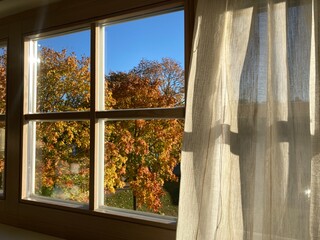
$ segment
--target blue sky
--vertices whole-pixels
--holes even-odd
[[[0,45],[0,55],[3,55],[6,50],[6,47]]]
[[[106,50],[105,48],[106,63],[105,68],[107,74],[111,71],[127,71],[131,69],[139,63],[141,59],[154,60],[160,60],[164,57],[169,57],[174,59],[184,66],[184,22],[183,11],[180,11],[171,13],[135,20],[105,26],[105,32]],[[56,51],[60,51],[66,48],[70,53],[75,52],[77,56],[89,56],[90,50],[90,31],[87,30],[61,36],[53,37],[39,40],[37,44],[55,49]]]

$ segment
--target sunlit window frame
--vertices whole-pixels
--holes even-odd
[[[160,216],[152,216],[147,214],[135,213],[113,208],[106,208],[104,205],[103,182],[104,175],[103,168],[103,145],[104,121],[107,120],[168,119],[184,119],[185,107],[142,109],[104,110],[104,39],[104,28],[106,23],[110,24],[121,21],[129,21],[132,19],[148,17],[159,14],[183,10],[181,7],[165,11],[150,13],[136,13],[133,15],[125,16],[93,22],[88,26],[85,25],[78,28],[67,29],[51,32],[38,34],[25,37],[24,52],[25,52],[24,81],[24,105],[23,146],[22,191],[22,200],[37,203],[42,203],[56,206],[81,209],[85,211],[91,211],[102,212],[102,214],[112,214],[137,218],[142,218],[159,222],[170,223],[174,220],[171,218],[164,219]],[[35,134],[35,129],[34,125],[36,121],[44,122],[47,121],[74,121],[77,120],[90,120],[90,166],[89,203],[88,205],[35,196],[32,191],[34,184],[34,166]],[[37,113],[35,103],[36,99],[34,94],[35,90],[34,86],[36,81],[36,61],[31,62],[37,54],[36,53],[38,39],[59,35],[67,34],[76,31],[84,30],[90,28],[91,39],[90,56],[90,94],[91,102],[90,111],[74,112],[65,112]]]

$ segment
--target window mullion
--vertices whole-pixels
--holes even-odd
[[[104,27],[100,24],[98,25],[97,25],[95,29],[95,33],[96,39],[95,38],[96,60],[96,67],[95,65],[96,73],[96,84],[97,88],[96,95],[96,110],[100,111],[105,109],[105,72],[104,68],[105,64],[105,38]]]
[[[91,24],[91,28],[90,35],[91,33],[90,49],[91,53],[90,54],[90,69],[91,67],[90,76],[90,162],[89,195],[89,210],[93,210],[97,208],[96,201],[97,197],[96,190],[96,183],[97,185],[96,176],[96,150],[95,143],[96,137],[95,130],[96,126],[95,125],[96,119],[95,115],[96,107],[96,84],[97,70],[96,66],[97,60],[97,50],[96,43],[97,39],[96,28],[96,23]]]
[[[59,41],[80,36],[83,41],[89,42],[88,31],[84,30],[40,39],[38,36],[27,37],[25,44],[25,69],[26,73],[24,105],[24,147],[23,154],[24,158],[23,169],[22,198],[30,200],[69,206],[70,202],[76,207],[80,205],[87,209],[87,204],[89,196],[89,182],[91,175],[88,174],[90,166],[89,158],[93,159],[90,152],[90,138],[93,142],[94,147],[94,133],[90,132],[88,124],[90,125],[89,120],[94,123],[94,96],[94,82],[92,94],[89,81],[95,73],[91,70],[95,63],[90,66],[90,60],[85,56],[90,53],[90,49],[83,47],[84,55],[81,59],[74,53],[70,53],[66,50],[57,50],[55,44]],[[48,48],[50,40],[54,45]],[[88,107],[91,100],[93,108]],[[40,62],[40,52],[43,57]],[[80,138],[82,142],[78,143]]]
[[[162,108],[140,109],[117,109],[106,111],[98,111],[96,114],[97,118],[114,119],[114,120],[121,119],[125,120],[126,119],[180,119],[184,119],[185,112],[185,108],[183,107],[177,107],[173,108]]]
[[[96,104],[97,102],[96,110],[105,110],[105,93],[104,95],[105,87],[105,73],[104,68],[105,62],[104,64],[105,42],[104,27],[100,24],[98,24],[95,29],[96,43],[96,54],[97,52],[96,59],[96,82],[97,86],[96,93]],[[96,119],[95,129],[96,135],[96,144],[95,148],[96,152],[95,158],[96,162],[96,166],[95,179],[97,180],[96,185],[96,208],[98,208],[104,204],[104,121],[102,120]]]
[[[88,120],[90,117],[90,112],[82,111],[84,112],[65,112],[41,113],[28,114],[24,115],[24,119],[27,121],[36,120],[50,121],[67,120]],[[0,118],[1,120],[1,115]]]
[[[31,113],[36,113],[37,87],[37,73],[38,69],[37,65],[38,61],[37,44],[38,44],[36,40],[31,40],[33,41],[29,41],[28,45],[29,55],[28,53],[29,71],[29,78],[28,95],[29,93],[28,100],[29,98],[28,104],[28,108],[26,112]],[[33,195],[35,191],[35,169],[36,147],[36,129],[34,120],[27,123],[27,130],[28,134],[27,143],[27,157],[28,161],[27,168],[27,189],[25,189],[27,192],[27,196]]]
[[[36,135],[35,122],[31,120],[26,120],[25,131],[27,132],[27,136],[25,139],[25,151],[26,155],[27,163],[25,168],[24,177],[26,177],[26,184],[23,184],[22,193],[23,197],[29,196],[34,194],[35,186],[35,162],[36,140]],[[24,109],[24,113],[36,113],[36,88],[37,82],[36,84],[37,78],[37,41],[29,40],[26,45],[27,54],[28,72],[28,83],[27,92],[28,98],[26,108]]]
[[[96,171],[95,178],[97,182],[96,183],[96,197],[97,195],[96,202],[96,208],[98,208],[104,205],[104,156],[105,152],[104,147],[104,133],[105,131],[104,120],[99,119],[101,120],[97,120],[96,125],[96,154]]]
[[[30,46],[29,51],[29,63],[30,61],[29,77],[30,81],[29,82],[29,98],[30,100],[28,106],[28,112],[34,113],[36,112],[37,88],[37,65],[38,61],[37,46],[37,41],[35,40],[29,42]]]
[[[35,124],[37,124],[33,121],[30,121],[28,124],[28,133],[29,131],[28,138],[28,159],[27,178],[27,182],[28,180],[27,187],[28,185],[27,192],[27,196],[30,196],[34,194],[35,192],[35,168],[36,148],[36,128]]]

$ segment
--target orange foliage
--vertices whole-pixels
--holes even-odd
[[[105,143],[104,168],[105,176],[104,183],[106,193],[114,193],[116,189],[129,185],[133,190],[138,206],[144,205],[155,212],[158,212],[161,206],[161,197],[164,193],[163,186],[166,181],[178,181],[177,177],[173,172],[174,167],[180,162],[180,152],[183,127],[182,120],[130,120],[128,121],[107,121],[105,128]],[[56,122],[37,122],[36,193],[41,195],[84,202],[88,202],[89,196],[89,174],[90,130],[88,121],[60,121]],[[138,66],[129,72],[111,72],[105,79],[105,109],[158,108],[181,106],[184,100],[183,83],[183,71],[179,65],[171,59],[164,59],[160,62],[142,60]],[[48,48],[42,48],[40,52],[40,64],[37,83],[37,112],[88,111],[90,108],[90,74],[89,59],[84,57],[79,60],[74,53],[68,54],[66,50],[58,52]]]
[[[105,157],[106,165],[117,165],[113,169],[112,175],[106,175],[106,182],[109,178],[114,184],[114,178],[117,177],[119,182],[124,186],[124,182],[129,183],[137,200],[138,207],[145,205],[151,210],[158,212],[161,205],[160,197],[164,195],[163,186],[166,181],[177,181],[177,177],[173,172],[174,167],[179,164],[183,125],[181,120],[133,120],[129,121],[122,121],[108,122],[106,134],[106,152],[111,142],[117,153],[117,157],[122,159],[122,161],[115,161],[108,153]],[[183,71],[177,63],[170,59],[164,59],[162,63],[151,61],[142,60],[138,66],[128,73],[120,72],[112,72],[107,78],[109,89],[115,102],[114,108],[119,109],[142,108],[153,108],[174,107],[182,104],[183,94]],[[107,191],[114,192],[114,187],[122,187],[111,184],[111,188],[106,187]],[[126,171],[122,171],[125,166]]]

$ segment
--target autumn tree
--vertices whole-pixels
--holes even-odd
[[[37,83],[37,112],[52,112],[75,111],[85,111],[90,109],[90,82],[89,59],[88,57],[83,57],[79,60],[75,54],[75,53],[68,54],[66,49],[59,52],[52,50],[53,49],[43,47],[41,49],[39,58],[40,62]]]
[[[51,122],[41,122],[36,125],[37,140],[36,169],[36,193],[45,196],[50,196],[83,202],[88,202],[89,192],[89,158],[90,144],[89,121],[55,121]],[[39,55],[40,62],[37,81],[37,112],[86,111],[90,109],[90,81],[89,58],[85,57],[78,59],[74,53],[68,54],[66,50],[58,52],[48,48],[41,48]]]
[[[129,185],[132,189],[137,201],[138,207],[144,205],[153,211],[158,212],[161,206],[161,198],[164,194],[163,186],[166,181],[178,181],[177,177],[173,172],[174,167],[179,163],[183,124],[180,120],[146,120],[117,121],[106,121],[105,130],[105,177],[104,182],[106,195],[115,193],[117,189]],[[37,148],[36,161],[36,193],[41,195],[84,202],[88,202],[89,180],[89,167],[90,137],[89,121],[54,121],[36,123]],[[142,60],[137,67],[128,72],[111,72],[105,79],[105,109],[157,108],[181,106],[184,100],[183,83],[183,71],[179,64],[171,59],[163,59],[161,62]],[[68,54],[66,50],[58,52],[48,48],[41,48],[39,55],[40,62],[37,81],[37,112],[89,111],[90,105],[90,76],[89,59],[85,57],[78,59],[74,53]]]
[[[112,184],[106,186],[108,191],[114,192],[116,187],[124,186],[124,182],[129,183],[137,200],[138,207],[145,205],[151,210],[158,212],[161,206],[161,198],[164,194],[163,186],[166,181],[178,181],[177,177],[173,172],[174,167],[177,166],[180,160],[180,154],[183,125],[181,120],[173,119],[175,120],[151,120],[117,121],[109,125],[106,132],[106,150],[111,149],[114,155],[108,153],[105,157],[106,167],[106,172],[110,171],[110,166],[117,165],[109,176],[107,174],[106,179],[112,179]],[[180,106],[182,104],[184,96],[183,87],[183,78],[184,74],[181,66],[171,59],[166,58],[161,61],[163,62],[142,60],[137,67],[127,73],[123,72],[111,72],[107,78],[108,86],[116,103],[113,107],[119,109],[142,108],[160,108]],[[118,179],[118,185],[114,184],[114,179]]]
[[[174,98],[174,106],[182,106],[184,103],[184,92],[185,88],[184,81],[184,71],[181,65],[174,60],[170,58],[163,58],[161,62],[154,60],[153,61],[144,59],[140,61],[140,63],[129,72],[135,74],[143,79],[148,79],[151,83],[156,82],[158,83],[158,87],[161,94],[169,99]],[[168,102],[165,106],[172,106],[172,103]]]

